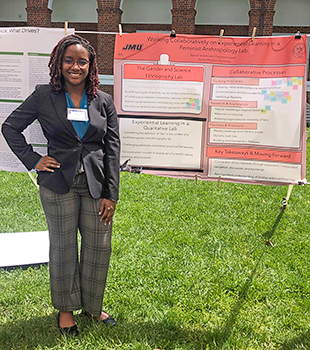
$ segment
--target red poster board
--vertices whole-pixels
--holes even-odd
[[[287,37],[260,37],[256,39],[240,37],[222,37],[220,43],[218,37],[208,36],[178,35],[172,38],[169,34],[149,33],[116,35],[114,63],[114,99],[119,117],[122,147],[121,163],[130,158],[130,165],[144,168],[143,172],[182,178],[196,178],[203,180],[218,180],[219,176],[223,181],[281,185],[297,183],[304,180],[306,168],[306,36],[297,39],[293,36]]]

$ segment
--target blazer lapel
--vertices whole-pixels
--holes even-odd
[[[88,115],[90,123],[89,127],[86,132],[83,138],[84,139],[88,138],[94,133],[97,131],[97,125],[99,121],[100,113],[100,101],[99,97],[95,97],[97,98],[92,99],[88,107]]]
[[[57,94],[53,92],[51,94],[51,98],[53,102],[53,104],[57,114],[57,116],[68,130],[74,137],[78,138],[77,134],[74,128],[72,123],[67,118],[67,105],[64,92],[62,91],[58,93]]]

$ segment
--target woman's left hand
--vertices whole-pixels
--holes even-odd
[[[99,212],[99,216],[101,216],[100,221],[104,221],[104,225],[109,224],[111,223],[115,210],[116,206],[116,202],[105,198],[103,198],[100,205]]]

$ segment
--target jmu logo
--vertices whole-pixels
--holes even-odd
[[[124,48],[123,46],[123,50],[141,50],[143,45],[141,44],[127,44]]]

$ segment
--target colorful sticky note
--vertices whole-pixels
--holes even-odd
[[[263,89],[261,92],[261,94],[266,94],[267,93],[267,89]]]
[[[194,99],[193,98],[189,98],[189,102],[192,103],[194,103]]]
[[[277,81],[277,85],[282,85],[282,80],[278,79]]]
[[[284,97],[288,97],[289,96],[289,92],[288,91],[284,91],[283,94]]]
[[[302,80],[298,80],[298,84],[300,87],[303,83],[303,81]]]
[[[266,109],[261,109],[261,114],[266,114],[267,113]]]
[[[186,102],[186,108],[191,108],[191,104],[188,102]]]
[[[277,86],[277,81],[273,80],[271,83],[271,86]]]
[[[296,84],[293,85],[293,90],[298,90],[298,85]]]
[[[276,96],[276,92],[275,91],[271,91],[270,94],[271,97]]]
[[[282,104],[287,104],[287,99],[286,98],[282,98]]]
[[[292,79],[293,83],[297,83],[298,79],[297,77],[292,77]]]
[[[271,102],[276,102],[277,100],[276,96],[271,96]]]
[[[291,95],[287,97],[287,101],[291,101]]]
[[[267,93],[265,96],[264,94],[264,100],[266,101],[270,101],[270,97]]]
[[[293,86],[293,81],[292,80],[288,80],[287,82],[287,86]]]
[[[196,103],[191,103],[191,107],[192,109],[196,109]]]
[[[266,105],[265,107],[266,111],[270,111],[271,110],[271,106],[270,105]]]

